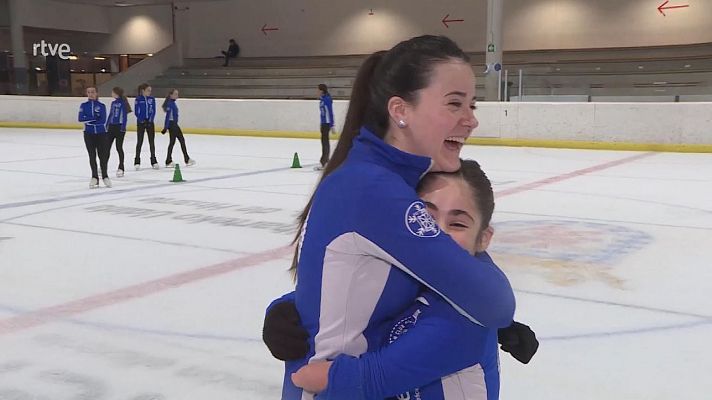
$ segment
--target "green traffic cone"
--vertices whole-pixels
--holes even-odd
[[[182,177],[182,175],[180,169],[179,164],[176,164],[175,167],[173,179],[169,182],[185,182],[185,181]]]
[[[291,168],[302,168],[301,164],[300,166],[300,162],[297,151],[294,153],[293,162]]]

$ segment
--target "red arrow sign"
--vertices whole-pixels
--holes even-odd
[[[663,3],[657,8],[660,13],[664,16],[666,16],[664,10],[675,9],[684,8],[688,8],[689,4],[684,5],[670,6],[666,6],[669,2],[669,0],[667,0]]]
[[[464,19],[447,19],[449,18],[449,14],[447,14],[442,20],[441,22],[449,29],[449,27],[448,23],[457,22],[464,22]]]
[[[275,27],[273,28],[267,28],[267,24],[264,24],[261,30],[265,36],[267,36],[267,32],[270,31],[277,31],[280,29]]]

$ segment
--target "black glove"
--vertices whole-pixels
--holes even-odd
[[[286,301],[275,305],[268,311],[265,317],[263,329],[263,340],[274,357],[283,361],[297,360],[306,357],[309,349],[308,338],[308,333],[301,325],[301,319],[293,301]]]
[[[530,361],[537,351],[539,344],[535,334],[528,326],[515,321],[509,327],[498,330],[498,341],[501,345],[502,350],[511,354],[516,359],[525,365]]]
[[[163,128],[161,131],[162,134],[165,134],[167,130],[166,128]]]

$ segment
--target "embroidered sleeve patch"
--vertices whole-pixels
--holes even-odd
[[[440,230],[432,217],[429,213],[424,203],[420,201],[416,201],[410,205],[406,212],[405,219],[406,226],[413,235],[420,237],[435,237],[440,234]]]

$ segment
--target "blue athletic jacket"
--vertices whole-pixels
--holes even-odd
[[[426,290],[414,305],[394,322],[383,335],[384,347],[376,351],[363,354],[359,357],[344,355],[338,356],[330,369],[327,389],[316,398],[320,400],[355,400],[392,398],[418,400],[497,400],[499,396],[499,368],[497,330],[483,327],[472,323],[457,312],[440,297]],[[485,253],[477,256],[484,260],[490,258]]]
[[[333,100],[329,94],[325,94],[320,97],[320,102],[319,106],[320,112],[320,120],[321,124],[327,124],[332,127],[334,126],[333,107]]]
[[[171,99],[168,99],[166,114],[164,124],[164,129],[168,129],[171,121],[175,122],[175,124],[178,124],[178,108],[175,100]]]
[[[107,133],[105,125],[107,116],[106,112],[106,108],[104,104],[97,100],[88,100],[80,105],[78,116],[78,122],[84,122],[84,133],[93,134]]]
[[[138,123],[145,122],[153,122],[156,114],[156,101],[154,97],[150,96],[143,96],[141,95],[136,97],[135,102],[134,108],[136,117]]]
[[[380,348],[383,325],[393,320],[414,303],[424,285],[470,320],[493,329],[510,326],[515,308],[514,295],[506,276],[491,262],[472,257],[438,227],[414,189],[431,165],[431,159],[403,152],[389,145],[363,127],[344,163],[319,185],[299,243],[299,257],[295,303],[309,336],[310,352],[305,359],[286,363],[282,399],[312,398],[292,384],[290,375],[311,360],[333,359],[340,354],[355,356]]]
[[[120,98],[118,98],[113,100],[110,106],[110,110],[109,115],[107,121],[107,130],[109,125],[121,125],[120,132],[126,132],[127,118],[127,111],[125,108],[123,100]]]

